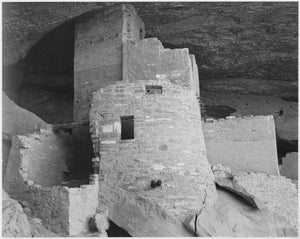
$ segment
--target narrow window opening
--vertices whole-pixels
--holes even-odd
[[[146,93],[149,94],[162,94],[162,86],[154,85],[146,85]]]
[[[134,139],[134,116],[122,116],[121,119],[121,140]]]

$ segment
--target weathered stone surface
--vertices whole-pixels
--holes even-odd
[[[42,129],[39,133],[30,134],[26,136],[13,136],[11,153],[3,183],[3,187],[15,198],[22,202],[25,201],[29,204],[27,206],[31,210],[30,214],[43,220],[45,227],[52,230],[60,235],[67,235],[69,228],[68,213],[69,197],[67,188],[61,187],[42,187],[41,185],[47,186],[58,185],[62,179],[62,169],[66,166],[64,161],[69,159],[62,157],[67,155],[65,151],[69,149],[64,145],[65,141],[61,137],[50,130],[46,130]]]
[[[282,164],[280,172],[280,174],[286,177],[291,179],[298,180],[298,153],[296,152],[291,152],[293,153],[288,153],[285,158],[282,159]]]
[[[241,197],[254,207],[260,209],[266,208],[263,202],[261,201],[256,197],[250,193],[245,188],[241,187],[235,179],[231,172],[230,168],[222,166],[223,165],[212,165],[212,170],[215,176],[215,181],[217,185],[230,191],[240,196]]]
[[[123,41],[128,40],[132,41],[144,38],[144,26],[132,5],[122,4],[123,5],[114,6],[103,12],[100,12],[87,19],[76,23],[75,34],[74,72],[74,112],[73,116],[75,121],[88,119],[90,107],[91,95],[99,89],[118,81],[122,80],[123,48]]]
[[[297,70],[297,3],[200,3],[177,3],[170,2],[166,3],[133,3],[147,28],[148,36],[157,37],[168,47],[187,47],[195,56],[201,72],[200,77],[202,89],[210,91],[210,95],[202,93],[202,100],[207,101],[208,105],[226,105],[237,110],[236,115],[273,115],[275,119],[277,132],[281,138],[289,140],[297,140],[297,99],[298,95]],[[94,9],[100,10],[113,3],[4,3],[3,8],[3,43],[4,53],[3,60],[4,64],[10,64],[25,56],[30,47],[47,32],[67,20]],[[34,112],[49,123],[53,120],[72,120],[71,101],[67,103],[59,99],[62,95],[54,96],[39,88],[47,96],[48,100],[34,92],[36,98],[30,102],[30,111]],[[65,52],[62,42],[66,39],[71,39],[73,25],[72,21],[56,35],[60,36],[65,33],[64,38],[52,38],[41,47],[40,54],[44,57],[38,62],[46,62],[50,55],[55,58],[49,62],[57,62],[58,67],[63,66],[64,60],[68,60],[67,66],[73,65],[73,50]],[[52,77],[48,76],[30,75],[31,83],[49,87],[54,84],[55,92],[62,90],[61,83],[68,85],[64,89],[73,87],[72,68],[69,76]],[[55,112],[55,108],[60,112],[59,116],[54,117],[49,114]],[[21,89],[22,95],[30,94],[31,90]],[[31,97],[25,97],[18,102],[24,102]],[[279,117],[278,112],[284,110],[283,115]],[[211,96],[216,104],[210,104]],[[224,94],[225,99],[220,96],[220,92]],[[265,102],[266,94],[270,99]],[[73,46],[72,41],[68,41],[70,46]],[[252,94],[251,99],[245,94]],[[49,49],[45,54],[43,49]],[[23,72],[24,78],[28,74]],[[94,73],[95,78],[99,77]]]
[[[202,78],[245,76],[252,78],[288,80],[295,81],[297,77],[297,3],[257,3],[204,3],[200,2],[188,3],[170,2],[166,3],[133,3],[147,28],[149,35],[158,37],[163,41],[179,47],[189,47],[196,56],[197,61]],[[3,8],[4,18],[4,62],[9,63],[15,62],[26,53],[30,46],[35,42],[46,32],[68,19],[94,9],[104,8],[109,3],[5,3]]]
[[[102,235],[106,234],[106,230],[110,229],[109,228],[108,210],[107,213],[96,213],[91,219],[90,217],[89,224],[89,231],[93,233],[97,233],[101,235],[102,233]]]
[[[205,122],[203,125],[203,129],[207,151],[207,155],[208,159],[211,164],[221,164],[229,167],[234,172],[260,172],[277,175],[279,174],[276,144],[276,134],[273,116],[256,116],[254,117],[247,117],[222,120],[215,120],[211,122]]]
[[[59,235],[45,228],[41,222],[38,222],[37,218],[29,218],[30,230],[30,236],[33,237],[58,237]],[[39,220],[41,221],[40,218]]]
[[[201,100],[206,108],[212,105],[219,106],[226,106],[236,110],[229,114],[237,117],[251,115],[273,115],[275,122],[276,129],[277,135],[277,141],[279,137],[286,140],[298,140],[298,103],[284,100],[276,95],[277,96],[266,95],[265,96],[266,92],[260,95],[255,94],[256,89],[251,92],[247,92],[233,93],[230,91],[226,93],[223,91],[218,91],[216,87],[209,91],[203,89],[201,83]],[[206,117],[210,118],[213,114],[207,114]],[[226,85],[228,81],[224,81],[224,85]],[[281,84],[280,88],[284,87]]]
[[[17,170],[16,167],[20,167],[23,179],[21,180],[33,181],[33,182],[42,186],[48,186],[59,185],[64,179],[63,171],[67,169],[66,163],[71,160],[72,152],[70,148],[71,144],[69,136],[63,133],[55,133],[50,130],[40,129],[41,133],[37,132],[33,134],[25,136],[15,136],[12,143],[12,148],[6,171],[5,181],[10,182],[14,182],[16,176],[14,170]]]
[[[18,91],[18,100],[20,106],[32,112],[42,119],[48,123],[53,124],[69,123],[73,121],[73,97],[61,87],[56,84],[54,79],[47,79],[47,75],[43,77],[45,77],[52,86],[48,86],[42,83],[37,85],[31,84],[23,84],[21,88]],[[63,77],[59,77],[58,81],[71,81]],[[31,78],[39,78],[39,76],[32,75]],[[73,78],[71,80],[73,83]]]
[[[89,227],[89,221],[95,214],[97,208],[99,204],[98,199],[99,190],[99,186],[98,182],[99,178],[97,177],[95,185],[83,185],[79,188],[69,188],[69,203],[68,208],[69,216],[67,220],[69,224],[69,235],[74,236],[80,236],[90,232]],[[104,231],[102,234],[106,232]]]
[[[145,197],[142,195],[136,199],[129,194],[124,192],[124,190],[115,188],[113,193],[111,194],[115,196],[113,204],[110,204],[109,211],[109,218],[119,226],[125,229],[131,236],[142,237],[189,237],[193,235],[187,231],[183,225],[177,218],[172,216],[163,208],[159,205],[152,202],[151,197]],[[107,187],[106,190],[110,190]]]
[[[10,64],[15,62],[19,59],[24,57],[31,46],[35,43],[47,32],[67,20],[92,10],[96,9],[100,9],[110,4],[100,3],[60,3],[56,4],[50,3],[38,3],[33,5],[29,3],[11,3],[5,5],[3,10],[4,16],[4,25],[5,30],[4,37],[4,44],[5,46],[3,50],[6,64]]]
[[[7,237],[30,237],[30,226],[27,218],[23,211],[21,206],[19,205],[17,201],[10,198],[7,193],[2,190],[2,236]]]
[[[196,235],[202,237],[219,237],[217,236],[226,237],[297,237],[297,231],[290,226],[286,221],[275,212],[265,209],[259,210],[251,208],[250,206],[239,200],[231,194],[225,191],[218,190],[219,199],[213,207],[209,206],[202,209],[200,214],[197,217],[196,224],[195,221],[195,215],[191,215],[185,220],[185,225],[190,231],[195,233],[195,223],[196,225]]]
[[[105,215],[97,213],[94,217],[96,226],[98,230],[101,234],[105,233],[108,228],[109,228],[108,215]]]
[[[149,198],[149,204],[158,205],[169,215],[175,215],[179,220],[185,217],[186,212],[198,211],[207,193],[207,202],[213,202],[215,198],[215,188],[211,171],[205,155],[205,147],[200,126],[200,114],[194,90],[182,89],[180,85],[172,84],[166,80],[159,81],[137,81],[133,83],[119,82],[104,89],[94,94],[90,121],[94,146],[94,151],[101,154],[100,170],[105,177],[104,181],[100,182],[100,195],[113,211],[115,217],[110,219],[134,236],[151,235],[153,226],[144,228],[144,234],[134,226],[129,230],[128,220],[144,221],[137,218],[141,215],[139,213],[134,220],[129,218],[135,215],[126,216],[127,208],[122,217],[118,215],[122,204],[114,198],[118,197],[112,192],[121,190],[120,194],[130,195],[139,202],[138,198]],[[134,140],[120,140],[120,133],[115,132],[102,132],[102,125],[112,124],[119,121],[121,115],[134,115]],[[163,89],[163,95],[145,95],[145,85],[155,85],[159,83]],[[150,183],[154,179],[162,179],[162,187],[151,190]],[[101,144],[98,139],[114,139],[115,144]],[[156,235],[168,235],[169,231],[158,231]],[[159,147],[164,144],[168,146],[165,151],[160,151]],[[124,96],[118,98],[120,88]],[[172,225],[166,220],[166,229]],[[118,224],[116,220],[120,220],[123,224]],[[188,121],[182,121],[184,116]],[[135,209],[136,213],[142,209]],[[200,191],[198,185],[202,185]],[[153,218],[150,222],[155,223]],[[159,220],[163,226],[163,221]],[[181,137],[177,138],[179,133]],[[120,205],[114,208],[116,204]]]
[[[273,212],[275,212],[281,216],[294,228],[298,231],[298,193],[296,189],[295,184],[285,177],[272,175],[268,175],[261,173],[252,173],[248,174],[244,173],[241,173],[233,175],[239,185],[247,190],[248,192],[256,197],[264,203],[267,208]]]
[[[4,177],[9,156],[11,145],[12,136],[17,135],[22,135],[32,133],[39,128],[47,125],[45,122],[34,114],[22,108],[17,105],[11,100],[10,100],[4,92],[2,92],[2,132],[3,138],[2,143],[3,141],[2,147],[3,145],[2,152],[2,177]]]
[[[34,114],[22,108],[17,105],[7,97],[7,96],[3,91],[2,96],[2,112],[3,110],[2,117],[3,122],[2,125],[2,132],[10,136],[17,135],[23,135],[27,134],[32,133],[39,128],[44,125],[46,125],[46,123],[41,119]]]

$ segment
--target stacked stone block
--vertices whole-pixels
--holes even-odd
[[[122,80],[122,66],[123,52],[122,43],[126,40],[136,40],[144,37],[144,26],[131,5],[118,5],[97,13],[93,16],[76,23],[75,34],[74,72],[74,120],[79,121],[88,119],[90,104],[90,98],[92,93],[105,86],[113,83]]]
[[[44,226],[50,230],[57,233],[62,236],[75,235],[81,235],[88,232],[88,220],[96,213],[96,209],[98,205],[98,190],[99,186],[96,180],[94,185],[83,185],[79,188],[70,188],[59,185],[64,179],[63,172],[66,168],[66,162],[70,162],[72,155],[70,145],[70,138],[64,134],[58,134],[49,129],[41,129],[40,132],[36,132],[25,136],[14,136],[13,138],[11,151],[3,184],[4,189],[14,198],[20,201],[27,201],[33,215],[42,219]]]
[[[207,160],[204,139],[201,126],[201,119],[199,106],[193,89],[184,88],[180,85],[174,84],[167,79],[161,80],[137,80],[133,82],[118,82],[94,93],[90,115],[90,120],[94,151],[100,154],[101,158],[100,165],[100,192],[101,204],[106,204],[110,209],[109,219],[120,222],[120,226],[128,230],[132,229],[133,236],[139,234],[128,226],[128,220],[136,219],[117,218],[118,213],[114,211],[121,206],[121,201],[117,201],[120,196],[131,197],[137,201],[141,198],[154,205],[159,205],[164,212],[175,220],[183,221],[189,212],[197,213],[201,208],[203,202],[213,203],[216,198],[214,179]],[[120,117],[134,115],[134,140],[121,140]],[[162,86],[162,94],[146,94],[145,85],[157,85]],[[163,186],[152,190],[150,184],[152,179],[162,179]],[[153,222],[144,233],[148,236]],[[153,235],[163,235],[164,229]],[[139,221],[139,225],[145,225],[146,222]],[[165,223],[170,222],[166,219]]]
[[[204,137],[205,139],[208,159],[211,164],[221,164],[230,167],[233,172],[260,172],[268,174],[279,175],[277,154],[275,125],[273,116],[258,116],[252,117],[250,116],[241,118],[229,117],[226,119],[213,120],[208,119],[203,124]]]
[[[141,41],[124,41],[123,80],[124,81],[133,82],[137,80],[144,80],[167,79],[172,83],[189,89],[193,88],[193,78],[192,65],[188,49],[176,49],[172,50],[163,48],[162,44],[157,38],[149,38]]]

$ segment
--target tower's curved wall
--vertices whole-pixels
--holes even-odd
[[[193,90],[183,88],[179,85],[172,84],[169,80],[158,80],[146,81],[142,80],[131,83],[122,81],[106,87],[94,93],[90,115],[91,128],[94,147],[94,151],[100,153],[100,176],[103,180],[100,184],[100,203],[106,204],[110,209],[110,219],[122,226],[118,218],[112,218],[114,213],[114,207],[120,203],[118,195],[128,195],[138,200],[142,198],[159,206],[169,214],[183,221],[189,212],[198,212],[204,200],[208,202],[215,200],[215,187],[212,174],[206,156],[205,144],[201,124],[200,110]],[[134,139],[126,140],[121,139],[122,124],[120,119],[123,116],[134,116]],[[145,85],[162,86],[162,94],[146,94]],[[162,186],[154,189],[150,187],[151,180],[162,179]],[[126,227],[130,234],[130,228]]]

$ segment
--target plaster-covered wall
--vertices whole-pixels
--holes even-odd
[[[213,178],[206,156],[205,144],[201,124],[200,111],[194,90],[188,89],[183,89],[180,85],[176,85],[167,80],[138,80],[133,83],[121,81],[100,90],[93,95],[92,108],[90,114],[90,120],[94,151],[101,154],[100,171],[104,180],[100,182],[100,204],[104,203],[110,207],[110,219],[127,230],[133,236],[137,235],[135,229],[129,222],[138,218],[117,217],[116,208],[122,207],[122,195],[128,195],[136,200],[143,199],[161,207],[168,215],[172,215],[181,220],[185,219],[187,212],[197,212],[202,207],[201,203],[205,197],[207,202],[215,201],[216,193]],[[134,140],[121,140],[120,135],[121,131],[120,116],[134,115]],[[162,85],[162,94],[146,94],[145,85]],[[150,183],[152,179],[162,179],[163,186],[157,189],[151,190]],[[146,226],[146,222],[138,221],[139,226],[144,227],[144,236],[150,232],[154,222]],[[163,235],[164,228],[153,235]],[[139,208],[140,212],[145,209]]]
[[[207,120],[203,124],[203,131],[206,144],[208,161],[212,164],[222,164],[231,168],[233,172],[260,172],[277,175],[279,174],[276,144],[275,126],[273,116],[257,116],[253,117],[249,116],[249,117],[212,120]]]

